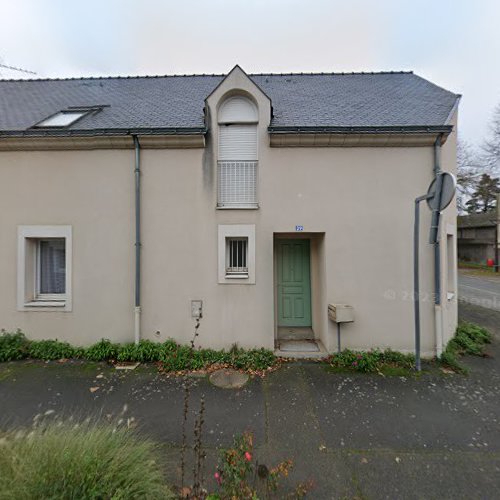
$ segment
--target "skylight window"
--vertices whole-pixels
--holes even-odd
[[[87,111],[61,111],[50,117],[36,124],[36,127],[66,127],[72,124],[89,112]]]

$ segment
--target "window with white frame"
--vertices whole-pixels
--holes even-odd
[[[218,225],[218,256],[219,262],[218,273],[219,283],[232,284],[255,284],[255,225]]]
[[[65,239],[61,238],[53,238],[49,239],[40,239],[36,241],[36,273],[37,271],[35,298],[38,300],[64,300],[66,291],[65,287],[66,269],[65,246]]]
[[[247,258],[248,254],[248,238],[244,237],[228,237],[226,240],[226,277],[233,277],[248,278],[248,262]]]
[[[19,226],[18,231],[18,310],[41,307],[69,311],[72,305],[71,296],[71,269],[72,235],[71,226]]]
[[[219,208],[258,208],[257,193],[257,177],[258,157],[257,153],[258,133],[257,127],[258,121],[258,110],[254,103],[245,97],[237,96],[226,99],[218,111],[218,138],[218,193],[217,204]]]

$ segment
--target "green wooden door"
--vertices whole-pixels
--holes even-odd
[[[305,239],[295,240],[277,240],[278,290],[278,326],[295,327],[311,327],[311,295],[310,272],[310,241]]]

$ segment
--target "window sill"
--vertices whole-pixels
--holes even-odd
[[[66,301],[32,301],[24,304],[24,307],[29,307],[42,308],[47,307],[54,308],[54,307],[58,308],[62,308],[66,307]]]
[[[260,205],[256,204],[254,205],[247,205],[221,206],[217,205],[216,208],[218,210],[258,210]]]
[[[249,278],[248,274],[243,275],[239,275],[233,274],[235,275],[225,275],[225,279],[247,279]]]

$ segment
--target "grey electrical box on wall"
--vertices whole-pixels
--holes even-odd
[[[192,300],[191,303],[191,316],[194,318],[200,318],[202,317],[202,313],[203,301],[201,300]]]

